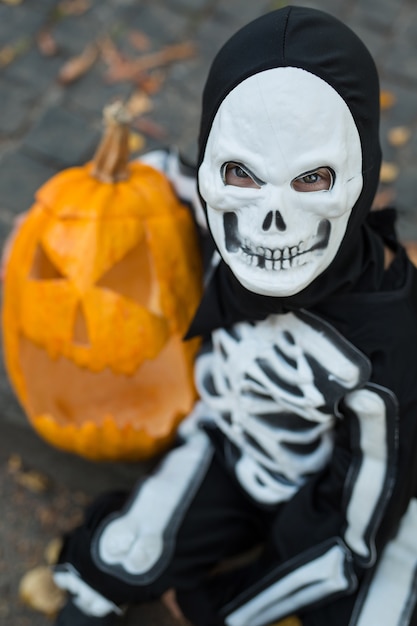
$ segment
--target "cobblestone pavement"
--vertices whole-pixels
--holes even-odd
[[[200,95],[210,61],[219,47],[239,26],[266,11],[288,4],[279,0],[114,0],[14,0],[0,0],[0,242],[1,246],[13,224],[14,216],[30,207],[36,189],[59,169],[85,162],[92,154],[100,133],[103,106],[117,96],[127,98],[137,90],[139,80],[130,78],[109,81],[108,59],[102,54],[88,72],[69,85],[58,81],[59,72],[68,60],[80,54],[93,42],[111,40],[115,48],[127,56],[138,56],[140,47],[146,47],[146,35],[151,46],[146,53],[186,41],[196,44],[196,56],[162,67],[163,84],[150,96],[154,107],[147,115],[140,131],[145,140],[142,152],[162,145],[177,145],[190,160],[195,158]],[[7,626],[45,626],[50,620],[22,606],[16,597],[20,577],[29,568],[43,560],[43,549],[48,541],[75,521],[85,499],[110,486],[129,486],[144,466],[95,465],[52,449],[38,439],[27,425],[10,389],[4,371],[0,368],[0,391],[2,402],[0,418],[0,494],[2,505],[0,520],[0,624]],[[302,0],[301,4],[323,9],[345,20],[365,41],[376,59],[385,96],[381,135],[386,166],[382,190],[386,195],[394,192],[399,212],[399,233],[404,240],[417,240],[417,12],[415,0]],[[133,626],[170,626],[173,620],[156,604],[126,615],[123,624]],[[49,479],[46,487],[36,491],[25,481],[16,456],[23,458],[24,467],[41,472]],[[79,6],[80,14],[70,12]]]

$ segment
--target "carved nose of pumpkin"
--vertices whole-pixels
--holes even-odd
[[[90,346],[90,342],[86,319],[82,305],[79,303],[76,310],[75,317],[73,335],[73,343],[85,346]]]

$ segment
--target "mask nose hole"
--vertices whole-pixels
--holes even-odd
[[[263,230],[266,231],[270,230],[271,228],[275,228],[280,231],[286,231],[286,225],[284,221],[280,212],[278,211],[269,211],[266,216],[263,222],[262,227]]]

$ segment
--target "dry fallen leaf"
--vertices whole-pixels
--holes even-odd
[[[49,542],[45,549],[44,556],[45,554],[45,560],[48,565],[55,565],[58,561],[59,556],[62,549],[63,543],[63,539],[57,537]]]
[[[129,149],[131,153],[138,152],[144,148],[146,142],[144,136],[141,134],[134,132],[130,132],[129,135]]]
[[[28,38],[24,37],[15,42],[6,45],[0,49],[0,68],[7,66],[28,49],[30,45],[30,41]]]
[[[11,473],[15,473],[19,471],[21,471],[23,465],[22,462],[21,456],[17,454],[13,454],[8,458],[7,467],[9,472]]]
[[[6,45],[0,49],[0,68],[9,65],[14,59],[16,55],[14,48],[10,45]]]
[[[387,162],[383,161],[381,166],[380,175],[380,182],[387,184],[394,182],[398,177],[399,172],[399,168],[395,163]]]
[[[38,48],[42,55],[49,57],[56,55],[58,51],[58,47],[57,43],[50,30],[44,29],[39,32],[36,40]]]
[[[409,140],[411,136],[411,131],[408,127],[404,126],[398,126],[390,129],[388,133],[388,140],[391,145],[395,147],[400,147],[406,144]]]
[[[66,599],[66,593],[57,587],[53,580],[50,568],[46,566],[38,566],[25,574],[20,582],[19,591],[20,600],[33,609],[41,612],[50,617],[54,616],[62,607],[65,603]]]
[[[95,43],[86,46],[86,47],[81,54],[68,60],[61,68],[58,74],[58,79],[61,84],[67,85],[75,81],[87,73],[97,60],[98,56],[98,49]]]
[[[48,489],[49,485],[49,480],[46,476],[41,473],[34,470],[30,470],[26,471],[21,471],[16,473],[14,477],[16,482],[20,485],[26,488],[30,491],[34,493],[43,493]]]
[[[146,93],[140,90],[136,90],[129,98],[126,103],[126,108],[131,116],[134,117],[141,115],[152,110],[153,104],[151,100]]]
[[[396,102],[396,96],[391,91],[385,90],[381,90],[380,95],[380,106],[382,110],[386,110],[392,107]]]

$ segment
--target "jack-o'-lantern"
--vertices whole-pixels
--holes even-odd
[[[53,445],[95,460],[138,460],[161,451],[173,438],[176,426],[190,410],[195,400],[193,364],[198,342],[182,340],[201,296],[201,270],[197,239],[189,209],[180,203],[164,175],[149,166],[136,161],[128,162],[128,127],[120,104],[107,109],[107,128],[93,161],[81,167],[69,168],[50,179],[37,193],[35,202],[19,229],[12,246],[5,273],[3,312],[3,336],[6,367],[13,387],[30,421],[38,433]]]

